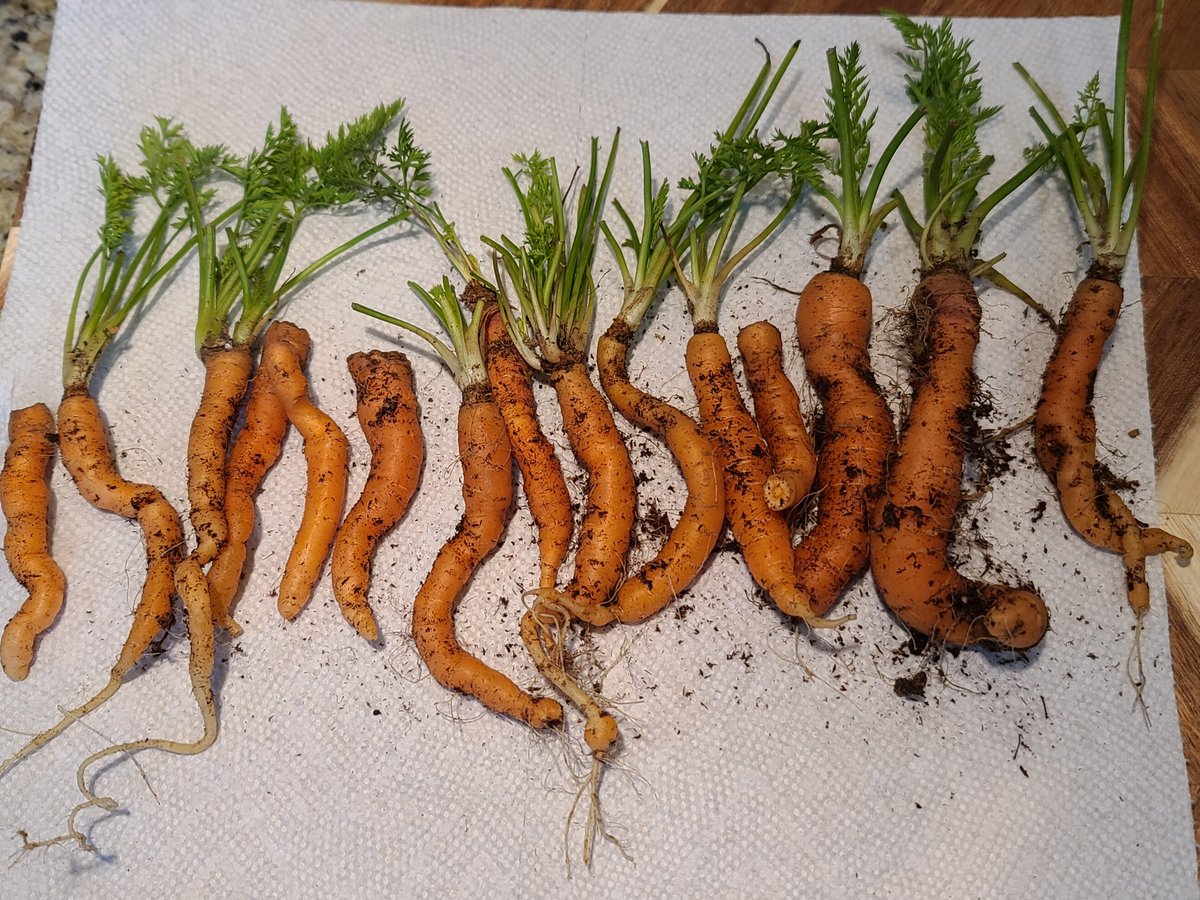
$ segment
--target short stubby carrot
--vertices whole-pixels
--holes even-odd
[[[753,401],[755,420],[772,459],[772,472],[763,486],[769,508],[781,510],[793,507],[807,495],[815,477],[817,461],[812,439],[800,410],[799,395],[783,368],[782,335],[774,325],[766,321],[759,321],[743,327],[738,333],[737,344]]]
[[[394,527],[406,511],[420,481],[425,449],[419,420],[412,368],[407,358],[400,351],[374,351],[353,353],[346,361],[357,392],[357,416],[371,452],[368,475],[361,494],[338,529],[331,559],[333,593],[346,620],[368,641],[378,639],[378,626],[368,599],[372,559],[381,537]]]
[[[309,345],[307,333],[296,325],[283,321],[274,323],[278,328],[279,342],[264,345],[262,367],[266,370],[289,421],[303,437],[308,476],[303,515],[279,588],[278,609],[285,619],[293,619],[308,602],[331,548],[344,507],[347,493],[349,454],[348,440],[336,422],[312,403],[303,369],[306,349]]]
[[[807,376],[821,403],[821,440],[816,477],[816,520],[794,548],[795,574],[817,613],[824,614],[840,599],[850,582],[864,570],[868,561],[870,510],[882,491],[887,462],[896,442],[891,413],[876,383],[869,356],[869,342],[872,325],[872,298],[869,290],[858,278],[845,273],[830,271],[815,275],[801,293],[796,312],[797,334]]]
[[[627,362],[632,330],[618,318],[598,341],[597,365],[603,390],[624,417],[662,437],[678,464],[685,481],[687,498],[679,519],[656,556],[623,582],[605,610],[619,622],[638,623],[660,611],[691,585],[712,553],[721,532],[725,516],[724,483],[709,440],[690,416],[663,400],[641,391],[629,381]]]
[[[231,611],[247,558],[247,544],[253,531],[255,520],[255,497],[266,474],[279,459],[288,426],[286,412],[274,390],[269,374],[260,368],[249,388],[242,428],[237,432],[227,460],[225,506],[227,541],[213,560],[207,572],[214,622],[234,636],[242,634],[242,627],[232,618]],[[304,360],[308,356],[307,335],[295,337],[300,342],[296,349]],[[279,341],[279,331],[268,327],[263,346]]]
[[[475,696],[487,707],[539,729],[562,720],[562,706],[551,698],[534,698],[508,678],[461,648],[455,635],[454,612],[458,599],[478,567],[499,543],[507,523],[513,500],[512,454],[503,420],[484,385],[465,388],[458,418],[459,454],[463,472],[464,514],[454,535],[440,550],[414,601],[412,631],[418,650],[434,678],[443,686]]]
[[[11,412],[8,429],[9,442],[0,476],[0,502],[7,525],[4,541],[4,553],[13,576],[28,592],[28,596],[7,624],[0,639],[0,662],[6,675],[14,681],[24,680],[30,670],[37,640],[52,625],[62,608],[66,587],[65,575],[50,554],[48,517],[51,496],[48,478],[56,439],[53,415],[45,404],[40,403]]]
[[[575,524],[572,503],[555,449],[541,428],[532,387],[532,371],[514,345],[495,302],[495,295],[477,282],[471,282],[464,292],[464,303],[472,304],[483,297],[487,309],[482,340],[485,363],[494,400],[504,419],[513,452],[522,476],[523,487],[530,511],[537,528],[540,564],[540,588],[551,591],[556,587],[557,577],[568,552]]]
[[[769,453],[742,399],[733,374],[732,362],[725,339],[715,330],[699,330],[690,338],[686,351],[686,366],[698,401],[700,418],[713,447],[725,481],[726,518],[752,577],[784,614],[797,617],[814,626],[837,624],[823,620],[813,610],[811,598],[800,589],[794,570],[790,529],[781,513],[768,507],[763,487],[772,470]]]
[[[973,360],[979,337],[981,311],[971,278],[953,269],[935,270],[923,277],[912,300],[918,310],[928,311],[930,319],[926,353],[915,363],[919,375],[896,454],[889,466],[884,493],[874,511],[870,550],[873,575],[884,601],[901,622],[916,632],[958,647],[977,644],[1021,650],[1037,645],[1049,626],[1049,614],[1043,601],[1034,591],[972,581],[955,570],[947,556],[959,507],[965,440],[964,411],[969,407],[974,389]]]
[[[1128,573],[1129,603],[1140,615],[1149,608],[1150,599],[1144,572],[1144,556],[1169,550],[1189,559],[1193,552],[1189,543],[1162,530],[1143,526],[1096,468],[1096,423],[1092,400],[1095,379],[1105,346],[1115,326],[1124,296],[1119,282],[1095,265],[1091,274],[1078,285],[1066,313],[1053,352],[1045,370],[1034,422],[1035,446],[1039,463],[1055,484],[1065,516],[1073,528],[1093,545],[1124,556]]]

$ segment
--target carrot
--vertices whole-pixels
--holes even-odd
[[[774,510],[788,509],[800,502],[809,492],[816,473],[816,455],[812,440],[801,414],[798,394],[783,369],[782,335],[774,325],[766,321],[760,321],[743,327],[738,333],[737,344],[754,404],[754,417],[771,457],[772,471],[764,483],[764,491],[768,506]]]
[[[508,678],[460,647],[455,632],[454,615],[459,599],[476,571],[501,540],[512,508],[513,490],[512,456],[505,424],[491,397],[480,341],[485,305],[477,300],[468,323],[448,278],[428,291],[413,283],[409,284],[439,320],[451,338],[452,348],[424,329],[355,303],[354,309],[413,332],[427,340],[451,370],[462,396],[458,419],[458,449],[463,472],[464,513],[453,536],[443,545],[415,598],[412,631],[417,648],[432,675],[442,686],[474,696],[490,709],[539,729],[562,720],[561,704],[550,698],[534,698]]]
[[[1047,153],[1035,153],[1025,167],[985,197],[978,197],[978,185],[989,171],[993,158],[981,154],[975,129],[999,110],[981,107],[982,90],[967,40],[955,41],[947,18],[938,26],[916,24],[897,14],[889,14],[910,52],[900,56],[914,72],[906,77],[908,95],[915,105],[926,108],[924,186],[926,222],[919,222],[900,193],[893,194],[903,221],[920,247],[922,276],[911,302],[914,320],[926,324],[921,349],[912,363],[913,395],[881,497],[872,515],[871,568],[884,602],[903,623],[916,632],[958,646],[981,644],[1021,650],[1037,645],[1048,628],[1049,616],[1042,599],[1032,590],[976,582],[956,572],[947,555],[962,498],[961,481],[974,381],[973,364],[982,314],[971,276],[989,270],[994,262],[979,263],[973,252],[983,220],[994,207],[1046,164]]]
[[[877,203],[882,180],[897,150],[925,114],[920,106],[899,126],[872,167],[870,137],[876,113],[868,112],[869,87],[858,43],[852,43],[841,52],[831,48],[826,55],[830,81],[827,97],[826,133],[833,139],[835,152],[826,158],[824,167],[838,182],[837,189],[824,181],[814,182],[813,188],[835,212],[839,241],[830,269],[813,277],[800,293],[795,315],[796,332],[807,376],[821,405],[820,440],[815,481],[815,520],[794,548],[794,563],[798,579],[817,613],[824,614],[834,606],[868,562],[870,510],[882,491],[887,461],[896,441],[891,413],[874,378],[869,350],[872,321],[872,296],[862,279],[868,251],[885,218],[898,206],[893,198]]]
[[[290,423],[303,438],[308,477],[303,514],[279,587],[278,608],[285,619],[293,620],[308,602],[332,546],[344,506],[347,492],[349,443],[337,423],[312,403],[303,369],[310,344],[307,332],[291,323],[277,322],[279,341],[264,347],[262,365]]]
[[[224,501],[228,539],[211,564],[207,574],[215,623],[234,636],[241,634],[243,628],[229,615],[247,557],[247,543],[253,530],[255,519],[254,498],[266,474],[279,458],[288,425],[287,416],[267,373],[260,370],[251,383],[245,408],[245,421],[234,442],[226,462],[226,489]],[[272,326],[267,328],[263,340],[264,347],[278,340],[279,331]],[[306,357],[309,349],[305,345],[301,353]]]
[[[369,472],[361,494],[337,531],[331,562],[334,595],[347,621],[368,641],[378,639],[378,626],[367,598],[372,558],[382,536],[402,518],[417,487],[424,458],[424,441],[420,428],[411,364],[401,352],[373,351],[353,354],[346,360],[357,391],[357,416],[372,451]]]
[[[532,370],[514,345],[495,301],[494,291],[473,280],[464,292],[464,303],[478,297],[485,301],[484,355],[493,397],[504,420],[515,458],[522,475],[522,482],[531,513],[537,527],[540,562],[540,590],[551,591],[556,590],[558,573],[566,558],[574,528],[574,517],[570,497],[555,450],[540,426],[532,386]]]
[[[65,576],[50,554],[48,517],[51,497],[48,479],[56,439],[53,416],[45,404],[40,403],[11,412],[8,430],[9,442],[0,476],[0,503],[7,525],[4,541],[4,554],[14,577],[28,592],[28,596],[7,624],[0,639],[0,662],[6,675],[13,681],[21,681],[28,675],[38,637],[52,626],[62,607],[66,588]]]
[[[1156,1],[1150,41],[1150,58],[1140,142],[1133,160],[1126,164],[1126,82],[1133,3],[1127,0],[1122,8],[1111,108],[1100,96],[1098,75],[1083,90],[1072,122],[1068,123],[1042,88],[1022,66],[1016,65],[1049,117],[1049,123],[1036,108],[1029,110],[1046,138],[1079,212],[1094,261],[1069,302],[1042,380],[1034,424],[1035,446],[1038,461],[1053,483],[1068,522],[1089,544],[1121,555],[1126,569],[1127,598],[1137,620],[1130,659],[1137,667],[1129,673],[1140,698],[1145,679],[1140,650],[1140,633],[1150,601],[1145,575],[1145,557],[1170,550],[1186,560],[1192,556],[1192,546],[1183,539],[1137,521],[1096,459],[1096,419],[1092,401],[1095,382],[1105,347],[1117,323],[1124,297],[1121,280],[1136,229],[1150,153],[1164,3]],[[1092,159],[1093,147],[1108,169]]]

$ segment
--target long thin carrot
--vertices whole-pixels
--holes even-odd
[[[737,344],[753,401],[755,420],[771,457],[772,471],[763,485],[767,503],[772,510],[784,510],[796,505],[808,494],[815,476],[817,461],[812,439],[801,413],[798,393],[784,370],[782,336],[774,325],[766,321],[759,321],[743,327],[738,333]]]
[[[4,553],[14,577],[28,592],[28,596],[6,626],[0,639],[0,662],[6,675],[16,682],[28,676],[38,638],[52,626],[62,607],[66,588],[65,574],[50,555],[48,514],[51,497],[48,479],[56,439],[53,415],[44,403],[12,411],[8,426],[9,443],[0,475],[0,503],[7,525],[4,541]]]
[[[330,566],[334,595],[345,618],[367,641],[378,639],[378,626],[367,597],[373,555],[381,538],[400,520],[417,488],[424,458],[424,440],[421,432],[411,365],[402,352],[378,351],[353,353],[346,361],[357,393],[357,416],[371,451],[369,472],[360,496],[337,531]]]
[[[304,453],[307,464],[307,486],[302,518],[279,586],[278,609],[285,619],[294,619],[308,602],[333,543],[346,501],[349,463],[349,443],[337,423],[312,403],[308,391],[308,382],[303,370],[309,341],[306,331],[291,323],[278,321],[279,342],[265,346],[262,364],[291,424],[304,439]]]

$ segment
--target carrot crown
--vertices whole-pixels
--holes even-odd
[[[1120,24],[1114,78],[1114,98],[1110,107],[1101,97],[1098,73],[1083,87],[1069,123],[1044,90],[1020,63],[1013,65],[1034,91],[1050,122],[1033,106],[1029,111],[1045,137],[1056,164],[1067,181],[1081,217],[1096,263],[1119,277],[1124,268],[1137,224],[1149,159],[1164,4],[1163,0],[1157,0],[1151,30],[1150,57],[1141,137],[1133,159],[1126,163],[1126,102],[1128,59],[1133,7],[1133,0],[1124,0]],[[1102,155],[1107,172],[1092,157]]]
[[[982,199],[978,187],[991,170],[995,157],[982,154],[978,139],[978,127],[995,116],[1002,107],[982,107],[982,83],[970,52],[971,40],[955,40],[948,17],[935,27],[891,12],[886,14],[898,30],[909,52],[898,54],[911,71],[906,77],[906,92],[916,107],[924,112],[923,219],[919,221],[900,191],[892,193],[904,223],[918,244],[924,271],[948,265],[970,275],[988,271],[1001,257],[980,264],[974,257],[982,223],[993,208],[1047,163],[1049,151],[1035,151],[1022,169]]]
[[[242,184],[242,197],[220,218],[232,218],[232,224],[221,233],[218,220],[206,222],[202,205],[188,198],[188,221],[197,238],[200,269],[200,291],[196,335],[196,351],[226,346],[250,346],[272,318],[287,296],[337,257],[409,215],[406,208],[329,251],[295,275],[283,278],[291,246],[301,223],[310,212],[343,208],[362,201],[365,188],[378,164],[387,131],[403,106],[402,100],[379,106],[330,134],[319,147],[300,138],[295,121],[286,108],[281,109],[278,123],[268,127],[262,147],[251,152],[244,162],[233,161],[223,167]],[[218,236],[224,236],[223,248],[218,251]]]
[[[555,159],[535,153],[515,156],[517,171],[502,169],[517,198],[526,228],[522,245],[503,235],[498,241],[485,236],[483,240],[493,251],[493,268],[501,297],[500,310],[522,356],[532,367],[557,366],[584,358],[597,306],[591,269],[599,236],[602,212],[619,145],[619,130],[614,136],[601,174],[599,163],[599,140],[592,138],[588,175],[578,192],[573,223],[566,190],[562,189]]]
[[[839,245],[833,268],[859,278],[864,270],[866,254],[880,226],[898,204],[894,196],[876,205],[883,178],[896,152],[916,125],[925,116],[925,109],[919,104],[892,136],[879,158],[869,179],[866,178],[871,156],[870,133],[875,122],[877,110],[868,111],[869,85],[861,60],[861,51],[857,42],[853,42],[840,53],[832,48],[826,52],[830,81],[826,102],[828,114],[822,133],[835,141],[837,153],[825,158],[825,168],[840,181],[840,193],[817,181],[812,188],[834,208],[839,221]]]
[[[141,175],[130,176],[110,156],[99,156],[100,184],[105,203],[105,218],[99,230],[99,244],[80,274],[71,305],[64,342],[63,381],[68,392],[85,388],[99,359],[131,312],[146,300],[163,278],[179,264],[196,242],[187,239],[168,256],[187,226],[176,218],[187,201],[203,207],[212,199],[212,192],[202,186],[227,156],[222,146],[195,146],[176,122],[161,117],[141,130],[139,143],[142,159]],[[147,197],[156,210],[155,217],[144,237],[134,238],[133,228],[138,201]],[[90,283],[91,295],[83,321],[78,323],[78,312]]]

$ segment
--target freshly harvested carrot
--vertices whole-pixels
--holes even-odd
[[[11,412],[8,429],[9,442],[0,476],[0,503],[7,525],[4,541],[4,553],[14,577],[28,592],[28,596],[7,624],[0,639],[0,662],[6,675],[13,681],[23,680],[28,674],[38,638],[51,626],[62,608],[66,587],[65,575],[49,553],[49,507],[51,498],[48,477],[56,439],[53,416],[45,404],[40,403]]]
[[[414,601],[412,631],[417,648],[432,675],[442,686],[474,696],[489,708],[540,729],[562,720],[562,706],[554,699],[533,697],[508,678],[462,648],[455,634],[454,613],[463,591],[487,556],[494,550],[503,536],[513,502],[513,461],[505,424],[492,399],[480,343],[485,304],[476,301],[468,323],[447,277],[430,291],[410,282],[410,286],[438,318],[451,339],[452,348],[426,330],[356,303],[354,309],[415,333],[429,341],[452,372],[462,396],[458,419],[458,449],[463,472],[464,513],[454,534],[441,548]]]
[[[1097,461],[1093,390],[1105,347],[1117,323],[1124,297],[1121,281],[1136,228],[1150,153],[1164,3],[1156,1],[1150,41],[1150,58],[1140,142],[1134,159],[1126,164],[1126,82],[1133,3],[1129,0],[1123,4],[1111,108],[1099,95],[1099,77],[1095,75],[1081,93],[1072,123],[1068,123],[1042,88],[1021,65],[1016,65],[1050,117],[1049,124],[1035,108],[1030,111],[1045,136],[1080,213],[1093,261],[1069,303],[1042,379],[1034,425],[1037,460],[1053,482],[1068,523],[1091,544],[1122,556],[1125,565],[1127,596],[1137,621],[1130,657],[1136,668],[1130,675],[1140,697],[1145,678],[1140,651],[1140,632],[1151,601],[1145,575],[1145,558],[1169,550],[1188,560],[1193,549],[1186,540],[1138,522]]]
[[[371,451],[369,472],[361,494],[338,529],[330,564],[334,595],[345,618],[367,641],[378,639],[378,626],[367,597],[373,556],[381,537],[401,520],[417,487],[424,458],[424,442],[417,411],[417,401],[410,362],[402,353],[378,351],[353,353],[346,361],[357,392],[357,416]]]
[[[471,281],[464,292],[464,302],[472,306],[474,300],[483,299],[485,303],[484,356],[494,400],[505,422],[513,452],[522,476],[522,482],[530,511],[538,530],[540,589],[550,591],[556,590],[558,573],[568,553],[574,528],[574,515],[570,497],[555,450],[541,428],[532,387],[532,370],[514,345],[495,301],[495,294],[478,281]]]
[[[793,555],[797,577],[817,613],[826,614],[868,564],[870,511],[882,491],[887,462],[896,442],[891,413],[874,377],[869,349],[873,315],[871,293],[862,280],[869,248],[885,219],[898,206],[894,198],[877,202],[884,175],[898,149],[925,114],[918,106],[898,128],[872,166],[870,136],[876,114],[869,110],[869,86],[857,42],[840,51],[828,49],[827,134],[834,139],[836,152],[826,158],[825,169],[839,184],[814,183],[814,189],[836,213],[839,241],[828,271],[816,274],[801,292],[794,317],[806,375],[821,404],[820,444],[815,481],[815,521],[798,541]]]
[[[346,501],[349,461],[349,443],[337,423],[313,404],[308,393],[308,382],[303,370],[310,342],[306,331],[291,323],[278,321],[279,342],[264,346],[262,364],[291,424],[303,438],[308,477],[303,516],[279,587],[278,608],[285,619],[293,619],[308,602],[333,543]]]
[[[771,457],[772,471],[764,483],[764,492],[768,506],[774,510],[790,509],[809,493],[816,473],[816,454],[811,437],[801,414],[798,393],[783,369],[782,337],[777,327],[765,320],[744,327],[738,332],[737,345],[753,400],[755,420]]]
[[[1022,650],[1038,644],[1048,628],[1049,616],[1044,602],[1032,590],[975,582],[958,573],[947,558],[961,501],[962,468],[974,386],[973,364],[982,315],[972,276],[989,270],[995,261],[980,263],[973,253],[982,223],[992,209],[1046,164],[1047,153],[1035,153],[1025,167],[985,197],[978,197],[978,185],[988,173],[993,159],[981,153],[975,129],[999,110],[981,107],[982,88],[967,40],[955,41],[947,18],[939,26],[917,24],[893,12],[890,16],[910,52],[900,56],[913,71],[906,78],[908,95],[917,107],[925,107],[924,222],[919,222],[899,191],[894,195],[901,216],[920,249],[922,276],[911,301],[914,321],[925,323],[920,349],[912,363],[913,395],[881,497],[872,515],[871,568],[884,602],[908,628],[939,641],[962,646],[979,644]]]
[[[872,324],[872,297],[866,286],[851,274],[831,271],[817,274],[803,290],[796,311],[797,333],[807,376],[822,404],[821,443],[815,482],[817,501],[816,520],[796,545],[794,552],[796,575],[817,613],[824,614],[836,604],[850,582],[865,568],[868,560],[870,509],[882,490],[888,459],[896,442],[891,413],[879,390],[871,367],[869,341]]]
[[[247,555],[247,544],[255,523],[254,499],[266,474],[279,458],[288,426],[286,412],[274,390],[268,373],[260,369],[251,384],[245,409],[244,423],[233,443],[226,464],[225,512],[227,527],[227,541],[211,564],[207,574],[215,623],[234,636],[242,634],[242,628],[231,616],[231,607],[238,588]],[[263,340],[264,348],[279,340],[279,331],[274,324],[266,329]],[[307,358],[308,348],[306,344],[301,349],[302,355]]]

